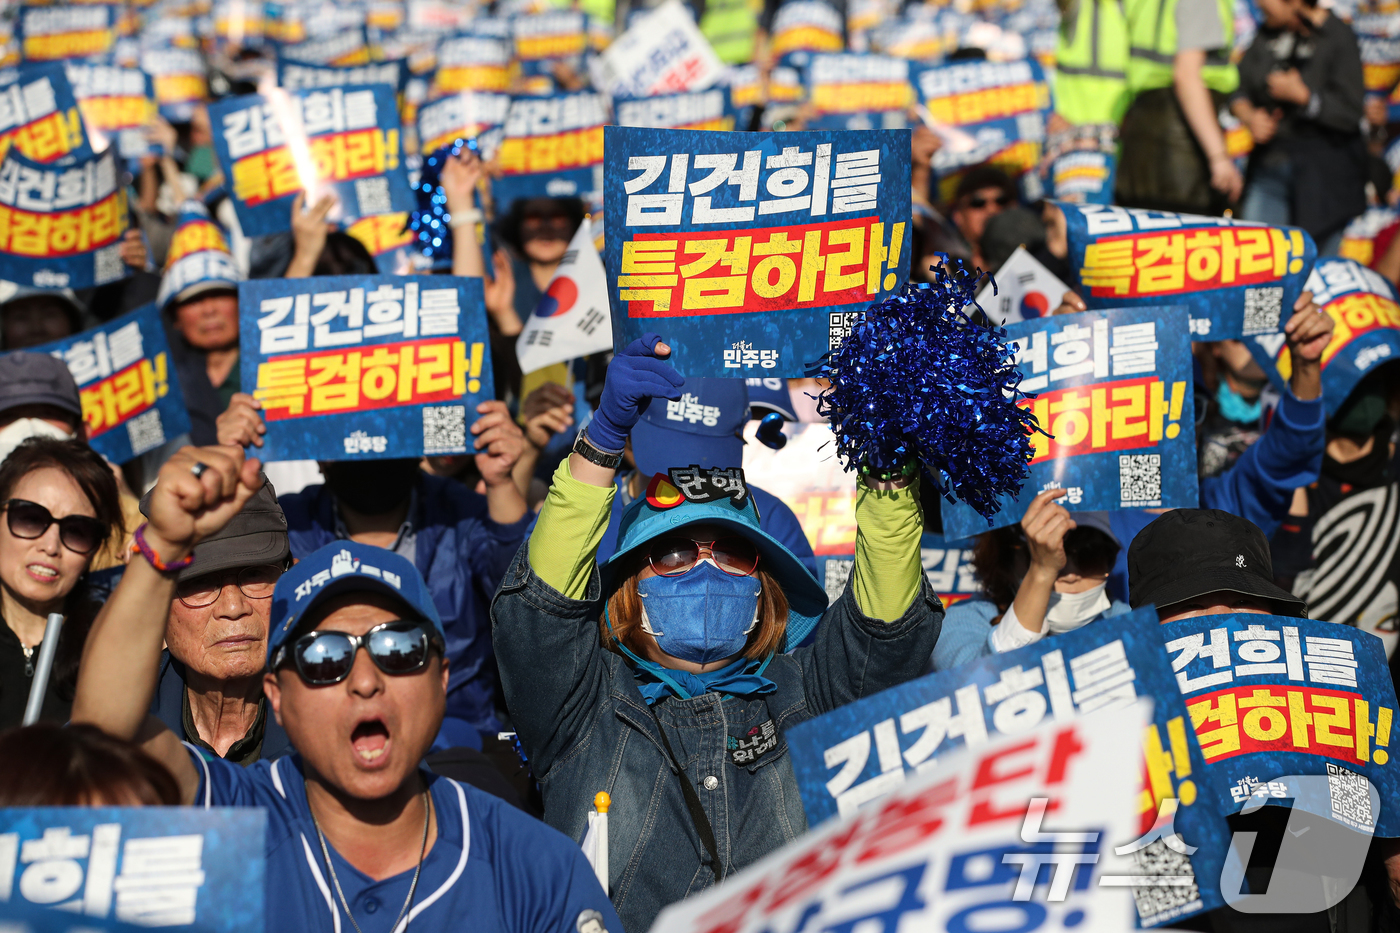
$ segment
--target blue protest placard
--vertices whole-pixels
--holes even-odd
[[[873,54],[813,54],[805,71],[808,106],[812,115],[805,127],[814,130],[862,130],[876,128],[900,128],[906,125],[906,111],[912,102],[913,92],[910,82],[910,63],[905,59]]]
[[[777,60],[799,68],[806,65],[813,52],[840,52],[845,46],[845,25],[843,12],[824,0],[786,0],[778,6],[768,30],[770,37],[769,53]]]
[[[124,159],[137,159],[152,152],[152,145],[147,135],[147,129],[157,112],[153,79],[141,69],[111,65],[96,65],[70,61],[64,66],[87,131],[116,146],[119,155]],[[107,148],[104,143],[97,148]]]
[[[21,915],[27,905],[68,910],[74,920],[115,921],[139,926],[197,930],[206,933],[263,933],[266,813],[255,808],[131,807],[0,807],[0,890]]]
[[[1042,68],[1032,59],[1008,62],[971,61],[915,68],[914,85],[933,125],[960,132],[961,145],[944,144],[933,156],[932,167],[941,176],[951,176],[956,170],[992,161],[1014,174],[1031,168],[1039,161],[1045,137],[1045,122],[1052,108],[1052,97]]]
[[[284,45],[279,48],[279,57],[307,63],[345,67],[367,64],[371,60],[369,40],[365,28],[361,27],[348,29],[326,36],[322,36],[293,44]]]
[[[921,538],[921,562],[931,587],[946,607],[981,594],[972,559],[972,549],[975,542],[970,538],[949,540],[938,534],[925,532]],[[817,556],[821,580],[832,604],[839,598],[847,583],[854,565],[853,554]]]
[[[594,199],[601,190],[603,154],[603,130],[607,120],[606,100],[600,95],[590,91],[549,97],[517,97],[512,100],[497,158],[499,173],[491,182],[497,210],[505,213],[516,199],[544,196]]]
[[[1234,813],[1252,796],[1265,797],[1268,804],[1288,798],[1287,788],[1259,788],[1285,775],[1326,774],[1333,777],[1332,814],[1356,828],[1383,837],[1400,837],[1400,776],[1388,762],[1397,698],[1380,638],[1351,626],[1316,620],[1255,614],[1201,616],[1179,620],[1160,627],[1173,672],[1219,796],[1208,802],[1223,814]],[[1380,792],[1380,813],[1374,812],[1366,793],[1354,793],[1357,774],[1365,777]]]
[[[155,304],[149,304],[64,340],[33,348],[64,360],[78,385],[89,444],[105,457],[118,465],[189,432],[190,422],[178,381],[174,376],[165,330]]]
[[[196,48],[165,47],[145,49],[141,55],[141,69],[152,76],[155,96],[161,116],[171,122],[188,122],[195,111],[209,96],[205,62],[201,52]]]
[[[121,7],[113,5],[85,4],[66,4],[62,5],[22,5],[15,22],[15,37],[19,40],[22,58],[27,62],[90,58],[108,53],[116,40]]]
[[[510,107],[510,97],[504,94],[480,91],[460,91],[420,105],[417,114],[417,127],[421,153],[428,155],[459,140],[475,139],[487,132],[504,126]]]
[[[444,39],[437,48],[437,66],[430,87],[430,96],[448,95],[464,91],[505,92],[510,84],[508,69],[511,61],[511,45],[502,39],[478,35],[464,35]]]
[[[672,347],[672,360],[685,375],[801,377],[848,334],[856,313],[900,290],[908,275],[910,246],[910,136],[907,130],[845,132],[737,133],[612,127],[606,128],[605,213],[609,223],[604,263],[609,277],[615,347],[620,349],[647,331],[660,332]]]
[[[332,87],[363,86],[382,84],[390,86],[396,94],[403,90],[408,74],[405,60],[373,62],[358,66],[340,67],[306,63],[290,59],[279,58],[277,65],[278,85],[286,90],[299,90]]]
[[[313,199],[325,191],[332,191],[340,202],[337,217],[357,217],[413,210],[416,204],[404,164],[395,91],[384,84],[370,86],[281,92],[270,96],[252,95],[224,99],[209,107],[216,154],[223,169],[243,233],[251,238],[290,229],[292,204],[298,191],[310,190]]]
[[[546,9],[542,12],[515,15],[509,20],[515,55],[524,76],[547,76],[549,63],[564,61],[581,70],[583,56],[588,47],[588,16],[581,10],[559,9]]]
[[[1138,889],[1139,922],[1150,927],[1222,904],[1218,880],[1230,834],[1211,801],[1212,786],[1203,782],[1205,763],[1164,651],[1155,609],[1147,607],[1018,649],[984,658],[953,670],[933,674],[849,704],[785,730],[806,817],[813,826],[839,814],[844,816],[898,788],[909,774],[933,769],[942,756],[963,746],[978,747],[997,737],[1024,734],[1047,720],[1061,724],[1097,710],[1130,705],[1142,696],[1153,699],[1153,720],[1140,747],[1134,735],[1123,736],[1124,754],[1142,754],[1149,785],[1138,806],[1144,832],[1156,821],[1161,801],[1178,799],[1173,828],[1198,851],[1188,859],[1167,848],[1160,839],[1143,848],[1143,860],[1166,859],[1174,869],[1160,874],[1193,875],[1196,883],[1191,887]]]
[[[1222,218],[1090,204],[1060,204],[1067,221],[1071,283],[1090,309],[1175,304],[1188,306],[1192,339],[1216,341],[1277,332],[1287,320],[1317,257],[1316,246],[1307,231]]]
[[[86,158],[93,154],[84,129],[84,121],[63,63],[31,64],[5,71],[0,79],[0,157],[13,147],[28,158],[40,163],[49,163],[69,155]]]
[[[614,99],[615,123],[620,126],[722,131],[735,130],[738,112],[733,104],[731,89],[725,85],[704,90],[635,98],[620,97]]]
[[[240,376],[243,390],[261,401],[267,429],[261,454],[265,459],[369,459],[467,453],[473,448],[467,428],[476,418],[475,406],[494,395],[482,279],[433,276],[332,276],[293,280],[253,280],[240,285]]]
[[[1031,470],[1018,498],[1004,497],[991,525],[966,503],[943,503],[944,534],[963,537],[1019,522],[1034,496],[1045,489],[1067,489],[1059,504],[1076,511],[1193,507],[1198,504],[1192,364],[1185,307],[1168,307],[1115,309],[1039,318],[1006,326],[1006,332],[1017,343],[1017,363],[1023,376],[1020,389],[1035,396],[1017,403],[1034,412],[1044,433],[1033,433]]]
[[[114,149],[84,159],[72,154],[47,165],[25,158],[14,145],[0,163],[0,279],[42,288],[88,288],[125,278],[129,271],[118,254],[128,219],[126,188],[119,185]]]
[[[1040,171],[1044,187],[1043,196],[1071,203],[1109,204],[1113,202],[1116,173],[1117,127],[1111,123],[1072,128],[1068,131],[1052,134],[1047,140],[1045,158]]]
[[[1383,363],[1400,360],[1400,306],[1394,286],[1380,274],[1352,259],[1329,258],[1319,260],[1307,282],[1306,288],[1313,293],[1315,303],[1334,320],[1334,332],[1321,358],[1324,405],[1329,416],[1334,414],[1363,378]],[[1285,351],[1285,334],[1259,335],[1246,342],[1252,353],[1272,382],[1283,390],[1292,374],[1292,356]]]

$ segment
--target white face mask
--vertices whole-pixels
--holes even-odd
[[[21,418],[0,430],[0,462],[4,461],[21,443],[31,437],[44,437],[62,440],[72,440],[76,435],[64,431],[43,420],[34,418]]]
[[[1045,618],[1050,634],[1057,634],[1075,630],[1090,622],[1109,609],[1111,604],[1106,592],[1106,582],[1078,594],[1051,592]]]

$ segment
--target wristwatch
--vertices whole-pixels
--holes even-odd
[[[611,452],[600,449],[591,442],[587,435],[586,431],[580,431],[572,449],[586,460],[606,469],[617,470],[623,459],[621,451]]]

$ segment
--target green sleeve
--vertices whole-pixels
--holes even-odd
[[[858,607],[868,617],[886,622],[894,622],[903,616],[919,593],[922,570],[920,544],[923,526],[917,479],[904,489],[879,491],[867,487],[863,478],[859,482],[855,510],[857,529],[851,587]]]
[[[616,493],[616,486],[600,487],[574,480],[569,470],[569,459],[565,458],[558,466],[534,531],[530,536],[528,555],[530,566],[541,579],[568,599],[582,599],[586,595],[588,582],[595,563],[596,552],[609,523],[612,501]]]

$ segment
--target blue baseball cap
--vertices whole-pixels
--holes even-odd
[[[798,419],[786,379],[782,378],[765,377],[745,379],[753,418],[760,419],[768,412],[778,412],[786,421],[796,422]]]
[[[324,546],[301,560],[279,578],[273,595],[267,659],[270,666],[277,649],[287,641],[310,610],[332,596],[346,592],[367,591],[384,594],[403,604],[415,618],[430,622],[440,637],[445,637],[443,625],[423,577],[412,563],[400,555],[378,547],[342,540]]]
[[[619,527],[617,550],[600,568],[603,591],[608,594],[617,583],[628,565],[626,559],[651,541],[684,526],[703,523],[725,526],[753,542],[760,555],[759,566],[779,583],[788,601],[790,613],[785,635],[787,651],[796,646],[811,632],[828,606],[828,597],[824,589],[791,551],[761,529],[756,505],[750,493],[741,505],[730,499],[711,502],[687,501],[664,476],[655,476],[649,485],[647,494],[636,499],[625,509]]]
[[[638,469],[644,475],[665,474],[669,468],[696,465],[703,467],[741,467],[744,442],[740,433],[749,418],[749,395],[744,380],[735,378],[687,378],[679,401],[653,398],[631,433],[632,453]]]

